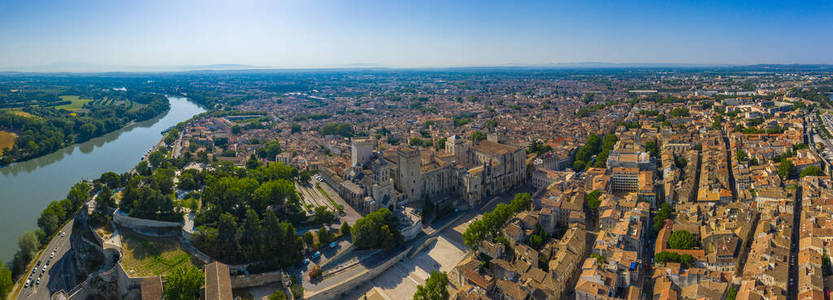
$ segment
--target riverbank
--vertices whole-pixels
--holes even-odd
[[[165,115],[170,111],[170,104],[167,108],[152,116],[151,118],[143,120],[130,120],[120,127],[113,130],[97,132],[97,134],[89,137],[89,138],[83,141],[75,141],[69,144],[63,145],[63,148],[51,152],[38,154],[33,156],[25,156],[16,158],[12,160],[3,159],[4,155],[0,152],[0,168],[4,167],[11,164],[24,162],[32,160],[55,153],[69,147],[75,146],[111,133],[123,130],[139,122],[155,119]],[[5,146],[9,146],[7,151],[10,151],[17,141],[17,139],[21,134],[10,129],[6,130],[0,130],[0,151],[2,151]],[[13,136],[9,142],[8,137],[9,136],[3,133],[8,133]]]
[[[0,259],[9,262],[17,248],[17,238],[26,231],[37,228],[37,221],[41,212],[51,201],[65,198],[71,186],[84,179],[98,178],[102,173],[110,171],[121,173],[131,170],[141,159],[147,150],[157,145],[163,138],[161,131],[206,111],[202,107],[182,97],[168,97],[171,107],[167,113],[147,121],[136,122],[121,129],[73,146],[67,147],[53,153],[31,160],[11,164],[0,169],[0,188],[5,192],[0,195],[0,202],[6,209],[0,211],[0,224],[4,229],[0,234]]]

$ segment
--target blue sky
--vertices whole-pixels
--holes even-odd
[[[370,64],[397,67],[488,66],[514,64],[535,65],[580,62],[728,64],[785,63],[833,63],[833,2],[829,1],[398,1],[211,1],[98,1],[94,0],[20,1],[0,0],[0,69],[56,64],[127,66],[157,66],[223,64],[244,64],[273,67],[329,67],[356,64]]]

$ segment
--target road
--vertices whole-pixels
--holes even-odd
[[[796,199],[794,202],[794,213],[793,228],[790,251],[789,266],[788,297],[791,299],[796,299],[798,294],[797,286],[794,284],[799,281],[797,280],[798,272],[797,259],[798,249],[798,242],[800,238],[800,229],[802,204],[803,194],[802,196],[803,191],[800,186],[797,190]]]
[[[61,290],[71,290],[74,286],[74,268],[71,255],[67,255],[71,249],[70,237],[74,223],[71,219],[61,230],[67,235],[62,237],[60,233],[55,235],[38,259],[37,271],[33,274],[30,268],[29,274],[32,274],[32,282],[33,284],[40,275],[40,284],[24,288],[19,294],[18,299],[39,299],[48,300],[54,292]],[[50,253],[57,248],[54,258],[50,259]],[[49,261],[46,271],[42,271],[45,262]]]
[[[406,249],[411,245],[420,245],[429,238],[449,231],[453,231],[455,227],[468,222],[476,217],[479,218],[484,213],[493,210],[498,203],[509,203],[513,198],[516,193],[530,192],[529,187],[521,187],[506,193],[501,194],[490,198],[488,202],[479,208],[461,212],[464,215],[442,231],[437,231],[432,227],[426,228],[413,240],[397,247],[391,250],[387,250],[368,257],[364,257],[360,258],[360,262],[314,282],[310,282],[306,277],[307,271],[306,267],[301,268],[298,272],[301,276],[306,291],[319,291],[328,288],[333,285],[341,284],[362,273],[366,272],[376,266],[384,262],[391,257]],[[450,242],[460,245],[464,245],[461,234],[447,234],[446,237]],[[451,219],[457,216],[453,214],[445,218]],[[440,224],[444,224],[442,220]]]

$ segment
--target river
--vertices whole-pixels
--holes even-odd
[[[162,138],[162,131],[206,110],[182,97],[169,97],[170,109],[167,113],[147,121],[140,122],[83,143],[70,146],[53,153],[28,161],[12,164],[0,169],[0,206],[0,229],[0,258],[5,262],[10,261],[17,248],[17,238],[26,231],[35,229],[40,212],[51,202],[65,198],[71,186],[83,179],[97,179],[103,172],[112,171],[120,174],[129,170],[137,164],[145,153]]]

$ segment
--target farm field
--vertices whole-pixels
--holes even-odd
[[[37,118],[37,117],[27,112],[18,110],[14,110],[16,111],[13,111],[14,114],[22,117],[31,118]]]
[[[4,131],[0,130],[0,150],[11,149],[14,144],[14,142],[17,136],[16,134],[12,132]],[[0,156],[2,156],[2,151],[0,151]]]
[[[94,101],[90,99],[83,99],[78,96],[60,96],[61,99],[65,101],[70,101],[73,103],[63,105],[55,106],[56,109],[62,109],[66,110],[71,111],[77,110],[83,108],[83,105],[87,103]]]

